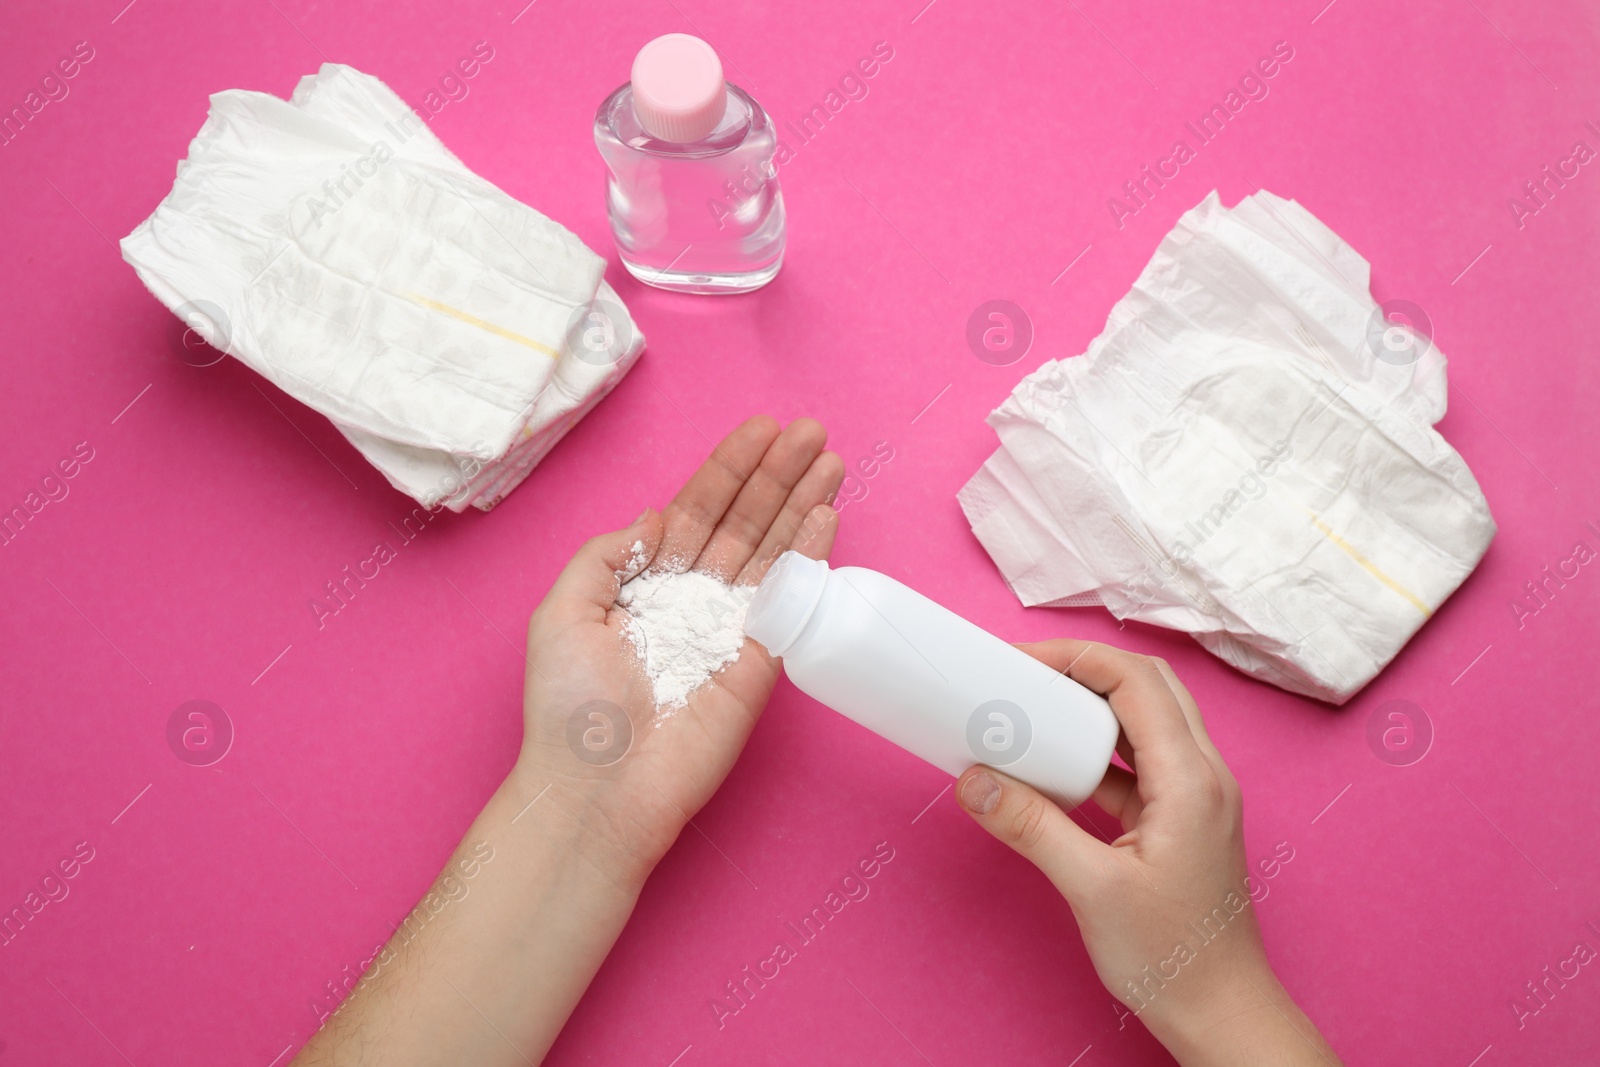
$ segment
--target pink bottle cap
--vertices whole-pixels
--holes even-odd
[[[670,33],[648,42],[638,53],[631,69],[634,111],[645,131],[658,139],[679,143],[697,142],[716,128],[726,109],[727,91],[720,60],[708,42],[684,33]]]

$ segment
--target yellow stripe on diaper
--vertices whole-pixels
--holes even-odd
[[[555,358],[559,358],[559,350],[501,327],[456,308],[413,293],[405,293],[406,298],[422,306],[448,315],[458,320],[504,338],[531,348]]]
[[[1336,533],[1313,512],[1303,508],[1310,515],[1314,524],[1323,535],[1382,583],[1407,600],[1421,612],[1425,618],[1431,618],[1432,610],[1423,601],[1385,573]]]

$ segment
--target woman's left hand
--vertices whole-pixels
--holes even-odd
[[[839,518],[829,505],[844,478],[839,456],[824,450],[826,432],[816,420],[799,418],[781,430],[775,418],[750,419],[727,436],[662,513],[648,508],[629,528],[595,537],[579,549],[533,614],[528,631],[524,740],[516,772],[529,790],[561,789],[562,810],[580,812],[590,859],[630,881],[641,880],[724,779],[753,728],[776,682],[780,662],[747,637],[738,658],[691,694],[687,705],[664,717],[657,710],[652,686],[624,629],[624,613],[615,604],[620,585],[643,570],[698,571],[737,585],[755,585],[782,552],[791,548],[815,559],[828,556]],[[592,748],[573,741],[586,736],[598,743]],[[727,610],[727,605],[709,604],[707,610]]]

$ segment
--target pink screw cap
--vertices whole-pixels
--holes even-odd
[[[634,110],[644,130],[658,139],[679,143],[697,142],[716,128],[726,110],[727,92],[720,58],[708,43],[690,34],[670,33],[646,43],[637,54],[631,72]]]

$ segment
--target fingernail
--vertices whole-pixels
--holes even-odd
[[[650,512],[650,508],[646,507],[630,525],[629,528],[636,526],[643,522]]]
[[[998,802],[1000,791],[999,783],[990,775],[981,771],[968,778],[959,791],[959,800],[964,807],[976,814],[985,815],[992,811]]]

